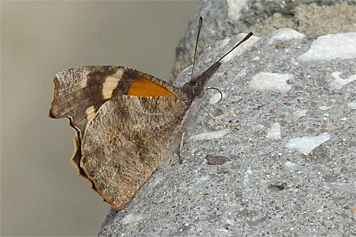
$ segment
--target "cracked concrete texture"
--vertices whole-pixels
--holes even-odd
[[[309,4],[303,4],[296,7],[292,17],[290,16],[285,16],[280,13],[275,13],[262,22],[260,22],[250,27],[249,30],[254,32],[258,32],[262,34],[269,34],[279,28],[292,28],[304,33],[318,35],[328,34],[342,32],[356,31],[356,6],[345,2],[341,3],[342,4],[337,3],[331,6],[319,6],[315,3]]]
[[[218,39],[222,39],[241,32],[256,32],[267,35],[273,33],[276,29],[283,28],[291,28],[307,34],[318,35],[341,32],[356,31],[356,0],[347,0],[338,2],[326,0],[298,0],[292,1],[276,0],[272,1],[250,0],[229,0],[226,5],[223,1],[202,1],[193,19],[197,19],[200,15],[204,17],[204,25],[209,27],[202,29],[200,40],[201,46],[198,50]],[[195,45],[196,26],[196,22],[192,21],[185,35],[177,47],[176,52],[176,60],[175,65],[172,71],[171,82],[185,68],[191,64]],[[238,7],[239,11],[237,11],[232,7]],[[231,18],[231,14],[235,14],[235,18]],[[215,9],[213,12],[206,9]]]

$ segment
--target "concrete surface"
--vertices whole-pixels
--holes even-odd
[[[104,236],[356,236],[356,125],[356,32],[336,34],[319,33],[314,35],[288,28],[274,31],[269,35],[263,35],[256,31],[253,38],[241,47],[235,56],[225,61],[217,73],[211,78],[209,86],[216,87],[225,95],[220,103],[213,102],[217,92],[209,89],[200,103],[209,113],[202,110],[190,132],[190,136],[183,146],[183,164],[179,165],[177,156],[171,156],[152,176],[126,208],[120,211],[112,210],[105,220],[99,235]],[[243,37],[237,34],[241,29],[232,27],[231,22],[243,21],[243,16],[232,19],[228,12],[242,12],[246,15],[255,15],[257,9],[269,9],[270,16],[287,8],[290,13],[297,6],[309,9],[304,3],[313,1],[248,1],[203,2],[195,16],[201,15],[207,19],[202,36],[202,45],[207,44],[198,58],[195,73],[199,73]],[[194,37],[195,25],[186,31],[186,38],[179,44],[188,47],[185,53],[189,54],[190,40]],[[176,84],[180,85],[190,78],[191,67],[187,67],[178,76]],[[185,58],[182,53],[176,65],[183,69]],[[345,30],[336,17],[333,27],[340,25],[339,33]],[[330,1],[317,1],[319,5],[332,5]],[[333,15],[338,15],[339,6],[335,6]],[[356,16],[352,14],[344,17],[350,19]],[[245,6],[237,11],[235,6]],[[348,1],[352,8],[355,1]],[[352,26],[348,31],[356,31]],[[269,6],[261,7],[262,2]],[[222,38],[217,39],[221,31]],[[232,33],[227,39],[227,32]],[[318,15],[319,9],[313,14]],[[261,19],[256,15],[255,20]]]

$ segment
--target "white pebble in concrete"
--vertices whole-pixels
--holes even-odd
[[[346,59],[356,58],[356,32],[349,32],[347,33],[330,34],[318,37],[312,44],[309,50],[305,53],[298,57],[298,60],[301,61],[326,60],[332,60],[337,58]]]
[[[268,131],[267,135],[265,136],[270,139],[274,139],[276,140],[281,139],[280,124],[278,123],[273,123]]]
[[[330,139],[330,135],[326,132],[322,133],[317,136],[307,136],[290,139],[285,146],[287,148],[291,150],[295,149],[304,154],[304,155],[308,155],[313,149]]]
[[[276,42],[277,41],[288,41],[298,39],[302,39],[306,36],[305,35],[294,30],[289,28],[281,28],[274,32],[270,40],[269,39],[269,44],[272,44]]]
[[[253,76],[249,84],[249,88],[255,90],[266,90],[275,91],[286,92],[291,89],[291,86],[286,81],[295,77],[291,74],[269,73],[271,72],[260,72]]]
[[[342,73],[336,71],[331,74],[331,76],[335,78],[330,84],[330,86],[332,89],[336,89],[336,90],[340,89],[346,85],[356,80],[356,75],[353,75],[346,79],[343,79],[338,76]]]

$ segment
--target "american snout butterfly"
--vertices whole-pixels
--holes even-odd
[[[54,76],[54,98],[48,115],[52,118],[68,118],[72,127],[76,130],[75,144],[76,148],[71,162],[79,171],[79,175],[89,180],[94,190],[116,209],[122,209],[128,204],[136,192],[147,180],[163,160],[176,131],[195,98],[203,95],[207,81],[217,71],[221,64],[220,60],[240,44],[253,35],[250,33],[232,49],[200,75],[193,78],[180,89],[155,77],[140,71],[126,67],[118,66],[86,66],[65,70]]]

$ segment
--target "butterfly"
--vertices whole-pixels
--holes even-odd
[[[86,66],[68,69],[57,74],[54,78],[54,96],[49,113],[50,118],[68,118],[71,126],[76,130],[75,145],[75,151],[71,162],[79,171],[79,175],[89,180],[94,190],[116,209],[122,209],[128,204],[138,190],[147,180],[165,158],[172,142],[179,132],[180,126],[185,115],[194,100],[203,95],[207,82],[219,68],[224,57],[240,44],[253,35],[250,33],[232,49],[201,74],[194,77],[180,88],[174,86],[162,80],[141,71],[121,66]]]

